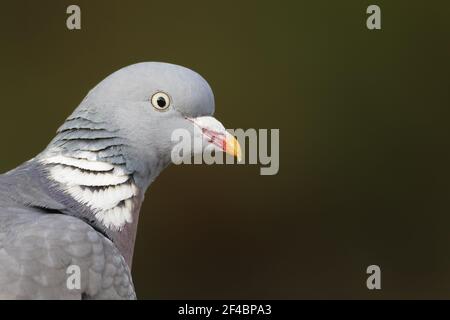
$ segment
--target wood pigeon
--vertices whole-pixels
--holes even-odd
[[[194,137],[200,135],[204,143],[192,149],[191,155],[202,153],[207,145],[213,145],[220,151],[240,157],[240,145],[213,116],[215,106],[213,93],[207,82],[197,73],[184,67],[161,62],[146,62],[128,66],[113,73],[93,88],[58,130],[56,136],[43,152],[27,162],[0,176],[0,299],[136,299],[130,272],[139,214],[146,190],[159,173],[171,163],[171,151],[174,146],[171,135],[175,129],[184,129]],[[80,278],[70,279],[73,275]]]

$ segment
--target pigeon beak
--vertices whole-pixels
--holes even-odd
[[[208,142],[213,144],[219,148],[220,150],[237,158],[238,162],[242,161],[241,160],[241,148],[239,143],[235,137],[229,133],[219,121],[212,117],[206,116],[205,117],[189,118],[186,118],[190,121],[201,130],[203,136]]]
[[[225,147],[224,150],[227,153],[237,158],[238,162],[241,162],[242,157],[241,152],[241,148],[239,143],[237,139],[232,135],[228,132],[226,131]]]

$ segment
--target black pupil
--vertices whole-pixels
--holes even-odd
[[[166,106],[166,102],[165,98],[161,97],[160,96],[157,100],[157,103],[160,108],[162,108]]]

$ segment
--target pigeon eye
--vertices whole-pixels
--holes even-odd
[[[167,109],[170,105],[170,99],[168,95],[166,93],[162,92],[158,92],[154,94],[151,99],[152,105],[158,110],[163,110]]]

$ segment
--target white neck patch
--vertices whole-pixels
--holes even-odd
[[[131,223],[135,200],[138,190],[131,178],[121,167],[106,162],[75,158],[61,155],[41,159],[41,162],[51,166],[49,170],[49,178],[61,184],[63,191],[67,193],[74,199],[81,204],[88,206],[94,213],[96,218],[107,228],[120,231],[126,223]]]

